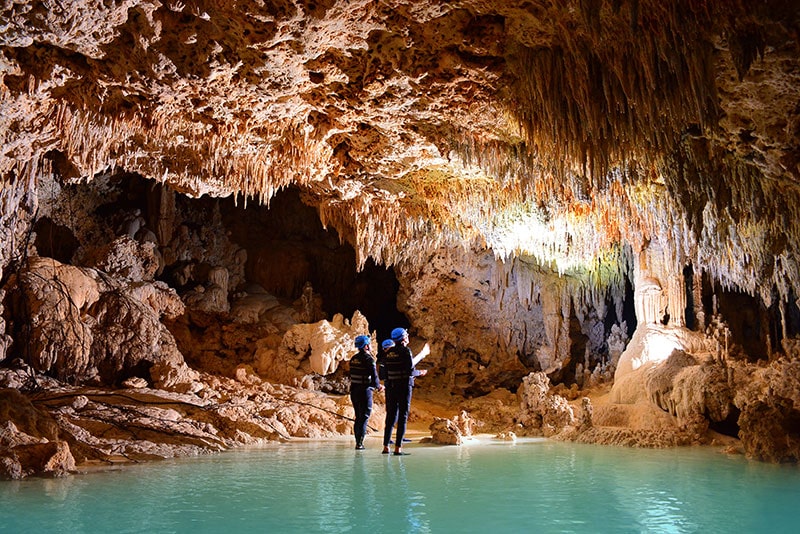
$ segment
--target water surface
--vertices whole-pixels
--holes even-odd
[[[442,533],[564,532],[575,533],[701,532],[705,533],[800,532],[800,467],[758,463],[705,448],[650,450],[583,445],[526,438],[515,444],[485,441],[458,447],[408,445],[409,457],[381,456],[378,441],[368,439],[369,450],[355,452],[350,441],[302,442],[124,467],[64,478],[0,482],[0,532],[119,533],[377,532]]]

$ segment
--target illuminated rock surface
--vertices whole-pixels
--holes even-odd
[[[56,434],[22,428],[16,415],[6,415],[0,450],[4,459],[29,440],[46,440],[54,462],[8,460],[4,476],[68,472],[74,462],[162,457],[292,436],[328,436],[350,432],[344,359],[356,329],[376,331],[375,347],[394,325],[409,326],[415,344],[430,343],[429,374],[418,382],[411,423],[422,428],[467,410],[478,431],[647,446],[730,441],[757,459],[796,462],[800,456],[799,286],[800,124],[800,13],[792,0],[751,3],[737,0],[381,1],[260,2],[87,1],[6,2],[0,6],[0,366],[0,384],[30,396],[32,409],[60,425]],[[99,397],[99,389],[143,384],[157,407],[139,397],[124,409]],[[133,415],[130,410],[163,410],[161,395],[184,395],[168,413]],[[102,441],[111,427],[119,431],[116,444]],[[160,439],[130,429],[160,429]],[[538,377],[536,403],[531,398],[531,376]]]

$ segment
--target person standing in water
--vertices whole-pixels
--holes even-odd
[[[351,383],[350,390],[350,396],[355,412],[354,432],[356,444],[355,450],[365,450],[364,439],[366,435],[368,421],[373,405],[373,390],[381,391],[383,387],[380,383],[375,360],[370,352],[370,337],[365,335],[360,335],[355,338],[355,346],[359,351],[349,362],[350,366],[349,371]]]
[[[385,366],[386,352],[396,345],[391,339],[386,339],[381,343],[381,347],[378,352],[377,359],[377,366],[379,375],[379,379],[385,383],[386,379],[386,364]],[[410,442],[411,440],[407,438],[403,438],[403,442]],[[389,444],[393,444],[394,442],[390,440]]]
[[[394,425],[397,424],[394,454],[398,456],[409,454],[402,451],[402,445],[407,423],[415,377],[427,374],[427,370],[416,370],[415,366],[431,352],[427,342],[418,355],[414,356],[408,345],[409,339],[407,331],[403,328],[395,328],[391,333],[391,337],[396,345],[387,351],[385,359],[386,375],[386,414],[382,454],[389,454],[389,446]]]

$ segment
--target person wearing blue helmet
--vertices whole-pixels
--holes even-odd
[[[377,364],[379,375],[380,380],[386,381],[386,371],[385,360],[387,352],[396,344],[390,339],[385,339],[381,344],[377,357]]]
[[[385,382],[386,378],[386,366],[385,362],[386,358],[386,354],[395,344],[392,339],[386,339],[381,344],[377,357],[377,366],[380,380]],[[403,437],[402,442],[410,442],[411,440]],[[390,440],[389,444],[393,444],[394,442]],[[397,419],[395,416],[395,422]]]
[[[373,390],[381,391],[383,387],[380,382],[375,360],[370,352],[370,337],[365,335],[358,335],[355,340],[355,346],[358,350],[357,354],[349,360],[349,374],[351,383],[350,390],[350,396],[355,412],[354,432],[356,444],[355,450],[365,450],[364,441],[367,431],[368,420],[373,406]]]
[[[384,383],[386,384],[386,415],[383,445],[383,454],[388,454],[393,428],[397,425],[394,454],[398,456],[407,454],[402,451],[402,444],[404,439],[415,377],[427,374],[427,370],[416,370],[415,366],[430,353],[430,349],[427,343],[418,355],[414,355],[408,346],[409,340],[408,332],[403,328],[395,328],[391,333],[391,338],[395,345],[387,351],[385,360],[386,376]]]

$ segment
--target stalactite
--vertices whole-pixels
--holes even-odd
[[[600,287],[608,282],[600,267],[603,262],[592,263],[622,242],[643,243],[655,228],[667,229],[667,236],[677,244],[673,262],[678,269],[697,248],[690,221],[683,218],[664,192],[643,188],[644,182],[630,183],[625,175],[605,179],[605,188],[593,191],[591,199],[578,200],[570,182],[560,182],[552,172],[543,172],[525,146],[515,144],[516,158],[508,158],[507,146],[473,139],[462,145],[465,167],[471,159],[502,176],[497,181],[487,177],[465,178],[454,171],[427,170],[408,175],[400,184],[407,194],[399,197],[403,216],[392,201],[359,207],[348,216],[332,213],[324,203],[319,206],[324,223],[352,230],[361,265],[370,256],[387,263],[408,260],[442,244],[481,240],[496,250],[499,258],[527,252],[564,275],[570,270],[552,258],[575,258],[588,264],[587,272],[595,273],[593,283]],[[112,161],[117,165],[161,176],[198,195],[213,187],[219,192],[240,191],[245,199],[253,197],[266,204],[276,191],[290,184],[312,184],[315,171],[322,175],[328,151],[309,141],[301,130],[276,126],[273,146],[255,148],[225,130],[215,136],[189,125],[155,121],[151,127],[149,144],[161,144],[181,161],[180,143],[174,141],[183,138],[208,157],[204,160],[186,160],[183,175],[167,167],[155,167],[153,161],[144,162],[134,156],[117,156],[126,141],[147,136],[144,123],[136,118],[94,120],[91,116],[62,106],[53,110],[52,119],[64,142],[63,149],[86,175],[97,172],[101,161]],[[520,214],[533,222],[539,217],[535,202],[543,199],[553,204],[552,212],[565,213],[545,224],[548,231],[536,237],[538,245],[513,244],[505,249],[495,233]],[[532,171],[539,172],[535,188],[520,187],[520,182],[501,178],[524,172],[530,177]],[[392,244],[399,240],[416,245],[401,253]],[[741,237],[729,233],[736,247],[743,247]],[[732,279],[721,272],[711,272],[722,280]],[[729,254],[723,263],[732,263],[737,254]],[[751,236],[759,233],[756,228],[744,232]],[[699,265],[711,267],[711,262],[697,261]],[[629,222],[624,228],[618,223],[623,220]],[[745,180],[740,172],[734,179]],[[755,257],[750,251],[743,258]]]
[[[48,160],[32,160],[24,162],[17,162],[15,166],[2,176],[0,180],[0,234],[3,238],[0,242],[0,278],[2,278],[4,269],[10,262],[24,258],[28,252],[28,246],[32,244],[26,241],[30,236],[30,229],[37,211],[37,184],[52,172],[52,166]]]
[[[796,191],[783,192],[712,147],[690,146],[693,129],[709,133],[719,116],[709,28],[719,23],[719,12],[744,13],[751,7],[740,1],[702,0],[614,2],[565,0],[542,5],[542,32],[550,32],[546,46],[532,46],[521,35],[503,44],[502,55],[511,71],[504,71],[493,129],[472,128],[470,120],[442,127],[429,140],[449,162],[438,167],[419,162],[393,179],[346,175],[324,135],[311,136],[304,118],[253,122],[226,110],[212,118],[178,114],[171,107],[146,107],[112,117],[65,102],[52,106],[40,79],[30,76],[20,94],[13,95],[0,83],[4,125],[24,116],[34,104],[42,106],[29,124],[41,128],[42,147],[14,146],[9,129],[0,128],[0,141],[9,157],[0,161],[0,175],[6,177],[14,160],[35,162],[49,149],[61,150],[86,179],[115,166],[166,182],[179,191],[194,195],[231,195],[268,205],[275,192],[293,184],[312,195],[324,225],[334,226],[355,247],[360,267],[371,257],[380,263],[421,262],[438,246],[488,246],[502,262],[518,256],[563,276],[581,302],[603,302],[606,289],[619,296],[630,273],[630,249],[639,250],[656,235],[670,244],[666,261],[677,274],[690,262],[726,287],[736,287],[770,302],[772,285],[783,300],[798,289],[797,243],[800,236]],[[735,65],[745,70],[755,56],[763,52],[761,29],[744,18],[734,39]],[[533,302],[535,284],[531,278],[517,285],[520,303]],[[727,207],[748,205],[758,198],[756,214],[736,213]],[[479,13],[487,7],[469,1],[464,4]],[[676,152],[672,149],[681,138],[690,139]],[[721,159],[724,163],[713,168],[706,160]],[[788,218],[771,217],[772,213],[790,213]],[[357,112],[375,111],[365,103]]]
[[[115,119],[75,110],[63,104],[52,111],[50,118],[62,143],[61,148],[85,177],[94,176],[106,162],[149,176],[159,177],[181,191],[197,195],[209,192],[222,196],[236,192],[246,199],[253,198],[266,205],[275,192],[291,184],[305,185],[327,169],[330,150],[325,145],[308,140],[301,126],[290,124],[277,124],[261,132],[270,142],[236,134],[234,126],[220,127],[215,132],[202,125],[179,121],[170,116],[156,117],[144,122],[140,117],[123,117]],[[142,148],[131,153],[125,146],[135,143]],[[163,154],[161,158],[143,157],[146,152]]]

